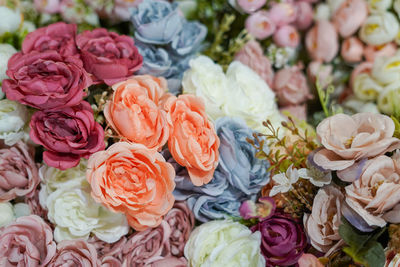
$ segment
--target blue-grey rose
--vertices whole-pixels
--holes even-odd
[[[135,37],[139,40],[145,43],[158,44],[169,44],[177,34],[181,31],[184,18],[180,15],[177,3],[172,4],[166,1],[156,0],[145,0],[133,9],[131,19],[135,29]]]
[[[161,76],[165,77],[170,71],[171,73],[172,61],[168,53],[165,49],[156,47],[151,45],[148,45],[138,42],[137,41],[136,45],[139,51],[143,58],[143,63],[142,67],[138,72],[138,74],[146,74],[154,76]]]
[[[183,27],[179,34],[176,35],[172,41],[171,45],[171,49],[177,54],[182,56],[190,54],[195,52],[199,50],[202,42],[203,42],[207,34],[207,28],[202,24],[198,22],[187,22],[183,24]]]

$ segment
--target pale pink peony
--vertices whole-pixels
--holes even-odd
[[[333,15],[332,20],[337,30],[342,37],[346,38],[354,34],[361,26],[366,19],[368,15],[368,11],[367,2],[364,0],[345,0]]]
[[[57,244],[57,252],[56,254],[48,266],[49,267],[70,266],[91,267],[95,267],[100,266],[100,262],[97,258],[97,254],[96,249],[93,245],[83,240],[64,240]]]
[[[278,27],[282,26],[287,25],[295,21],[297,16],[295,6],[291,3],[274,3],[270,9],[269,8],[268,14],[270,18],[274,23]]]
[[[363,56],[364,51],[364,47],[362,42],[356,37],[351,37],[346,39],[345,39],[342,44],[341,51],[341,55],[346,62],[353,63],[361,61]]]
[[[275,24],[270,18],[268,12],[262,10],[256,12],[252,14],[246,19],[245,24],[246,30],[257,39],[262,40],[263,40],[269,37],[274,33],[276,29],[276,25]]]
[[[296,20],[294,24],[298,30],[304,30],[308,28],[312,24],[313,20],[313,9],[311,4],[305,1],[300,1],[295,3],[296,13]]]
[[[279,27],[277,31],[276,30],[273,36],[273,38],[274,42],[279,46],[284,47],[288,47],[295,48],[299,45],[300,41],[300,35],[296,28],[294,26],[290,25],[285,25],[280,27]]]
[[[328,21],[324,20],[320,20],[307,32],[305,41],[307,50],[313,60],[318,60],[322,61],[329,62],[335,57],[338,52],[339,48],[338,37],[337,32],[332,23]]]

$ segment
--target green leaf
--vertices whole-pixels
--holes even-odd
[[[394,116],[392,114],[391,118],[393,121],[395,125],[395,130],[393,136],[397,138],[400,138],[400,123],[398,119]]]

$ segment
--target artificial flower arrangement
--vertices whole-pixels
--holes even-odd
[[[0,0],[0,266],[150,266],[154,267],[247,266],[316,266],[400,266],[400,128],[399,22],[400,0],[292,0],[276,1],[256,0],[176,1],[152,0]]]

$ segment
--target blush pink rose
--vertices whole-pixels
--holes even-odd
[[[376,58],[381,57],[390,57],[396,54],[397,50],[397,45],[392,42],[379,46],[375,46],[371,45],[366,46],[364,50],[364,56],[368,62],[374,62]]]
[[[235,55],[235,59],[246,65],[252,69],[271,87],[273,83],[274,72],[273,71],[272,66],[269,60],[264,54],[262,49],[259,43],[255,40],[251,40],[245,44],[239,52]]]
[[[56,250],[56,245],[53,239],[52,229],[39,217],[35,215],[31,215],[29,216],[21,217],[11,224],[1,229],[0,236],[0,266],[27,266],[32,267],[47,266],[55,254]]]
[[[296,15],[296,19],[294,23],[297,29],[302,30],[304,30],[311,26],[311,25],[313,21],[313,9],[310,3],[309,3],[305,1],[295,2]]]
[[[319,261],[317,257],[312,254],[306,253],[304,253],[299,259],[297,265],[298,263],[299,267],[324,267],[324,265]]]
[[[308,65],[307,70],[307,75],[310,81],[315,84],[318,81],[321,87],[324,88],[330,84],[333,80],[333,74],[332,76],[333,69],[332,65],[328,64],[323,64],[319,61],[313,61]]]
[[[121,239],[114,243],[107,243],[99,239],[95,236],[88,238],[88,242],[94,246],[96,248],[98,257],[102,264],[100,265],[103,267],[118,267],[122,266],[123,257],[122,253],[122,249],[125,244],[126,244],[127,240],[126,236],[121,237]]]
[[[324,148],[316,152],[313,159],[316,164],[326,170],[336,170],[339,177],[345,181],[352,182],[358,178],[356,174],[359,167],[362,167],[362,161],[371,158],[381,155],[394,150],[400,148],[400,140],[393,137],[395,126],[391,118],[385,115],[368,113],[359,113],[351,116],[343,114],[338,114],[325,119],[316,127],[317,135]]]
[[[290,105],[296,105],[301,104],[311,98],[311,96],[306,77],[298,66],[293,66],[282,69],[277,72],[274,78],[274,84],[273,88],[276,93],[278,98],[279,104],[283,106]]]
[[[34,0],[34,6],[36,10],[42,13],[53,14],[59,13],[60,9],[60,5],[62,0]]]
[[[300,42],[300,36],[296,28],[290,25],[285,25],[283,26],[278,28],[278,30],[274,32],[273,38],[274,42],[279,46],[284,47],[290,47],[294,48],[298,46]]]
[[[307,105],[305,104],[301,104],[303,105],[292,105],[286,106],[279,108],[280,112],[284,115],[287,115],[288,112],[290,116],[295,118],[299,120],[306,120],[307,118]]]
[[[274,33],[276,29],[276,25],[275,24],[270,18],[268,12],[262,10],[256,12],[252,14],[246,19],[245,24],[246,30],[257,39],[262,40],[263,40],[269,37]]]
[[[205,109],[205,105],[202,98],[193,95],[188,94],[177,97],[169,98],[166,105],[170,124],[170,136],[168,142],[168,147],[171,154],[177,163],[187,168],[191,180],[194,185],[199,186],[209,183],[213,177],[214,172],[219,160],[219,150],[220,141],[217,135],[213,124],[208,119]]]
[[[345,38],[349,37],[355,33],[359,29],[366,19],[368,15],[368,8],[366,0],[345,0],[336,11],[333,15],[332,20],[337,30],[342,37]]]
[[[169,256],[162,259],[156,261],[151,264],[151,267],[166,267],[164,266],[173,267],[187,267],[188,265],[188,264],[187,260],[183,257],[178,258],[178,257]]]
[[[352,72],[350,78],[350,86],[353,86],[355,79],[359,74],[366,73],[371,73],[373,66],[373,64],[374,63],[366,61],[368,62],[363,62],[355,67]]]
[[[242,10],[249,14],[250,14],[256,11],[266,4],[266,0],[237,0],[237,3]]]
[[[18,197],[26,196],[27,197],[32,197],[35,192],[35,190],[40,182],[37,166],[34,160],[33,155],[29,152],[26,143],[18,142],[15,146],[6,148],[0,149],[0,202],[9,201]]]
[[[277,27],[281,27],[282,26],[287,25],[295,21],[297,17],[296,14],[296,10],[295,6],[291,3],[287,2],[289,3],[276,3],[272,5],[268,12],[269,17],[274,23]]]
[[[78,165],[81,158],[83,157],[87,158],[92,154],[105,148],[104,139],[104,131],[100,124],[94,121],[93,112],[88,102],[82,101],[80,105],[69,108],[63,108],[56,111],[39,111],[35,112],[31,119],[30,126],[30,137],[35,143],[43,146],[48,150],[43,153],[43,160],[47,165],[64,170]]]
[[[342,44],[341,51],[341,55],[346,62],[353,63],[361,61],[363,56],[364,51],[364,47],[362,42],[356,37],[351,37],[346,39],[345,39]]]
[[[125,79],[141,68],[143,59],[134,43],[133,39],[128,36],[110,32],[103,28],[99,28],[92,31],[85,31],[78,35],[76,39],[77,44],[80,50],[85,69],[95,77],[97,82],[103,81],[108,85],[112,85]]]
[[[151,149],[161,149],[167,142],[169,135],[169,126],[167,122],[167,114],[161,107],[161,101],[163,96],[167,91],[167,81],[163,78],[158,78],[148,75],[134,76],[127,80],[113,85],[113,96],[111,100],[106,103],[104,110],[105,117],[110,126],[123,138],[135,143],[140,143]]]
[[[345,188],[346,192],[346,202],[357,214],[361,216],[366,223],[371,226],[377,226],[381,227],[385,226],[387,222],[394,223],[400,223],[400,155],[397,151],[392,158],[382,155],[376,158],[367,161],[362,171],[360,178]]]
[[[307,50],[313,60],[319,61],[329,62],[337,55],[339,48],[338,38],[336,30],[331,22],[324,20],[319,20],[308,32],[306,35],[305,42]]]
[[[47,266],[49,267],[70,266],[93,267],[100,266],[100,262],[97,258],[97,252],[95,247],[89,243],[83,240],[64,240],[57,244],[57,251],[54,257],[51,262]]]
[[[74,106],[80,103],[85,95],[84,89],[89,87],[93,83],[88,74],[83,68],[82,62],[75,57],[70,57],[64,58],[55,51],[50,50],[41,53],[36,51],[33,51],[27,54],[18,53],[13,55],[9,60],[7,74],[11,78],[3,80],[2,89],[6,94],[7,98],[38,109],[59,109]]]
[[[73,24],[67,24],[63,22],[58,22],[45,27],[40,28],[28,34],[24,40],[22,44],[22,52],[26,54],[32,51],[42,52],[51,50],[56,51],[63,56],[69,56],[80,55],[76,45],[75,38],[77,30],[77,25]]]

